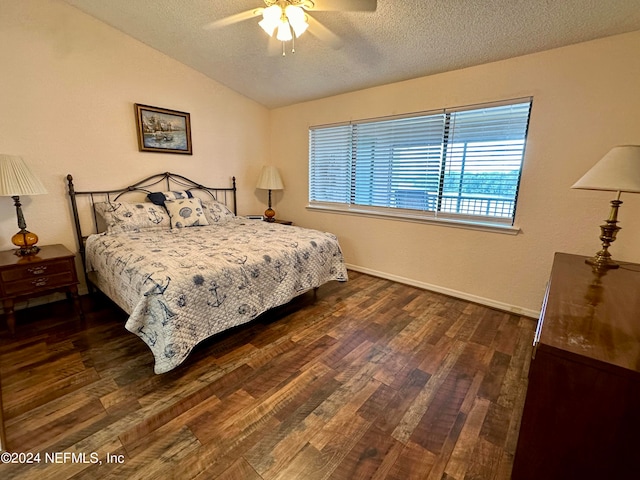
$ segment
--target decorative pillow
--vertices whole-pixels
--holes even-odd
[[[170,224],[169,217],[164,209],[155,205],[146,203],[104,202],[96,202],[94,205],[95,211],[103,218],[108,233],[127,232],[139,232],[140,230],[157,229],[170,229]]]
[[[154,204],[163,206],[166,200],[176,200],[180,199],[193,198],[192,192],[188,191],[169,191],[165,192],[153,192],[148,194],[147,197]]]
[[[164,205],[168,212],[171,220],[171,224],[173,228],[180,228],[196,226],[205,226],[209,224],[203,210],[200,200],[197,198],[187,198],[189,199],[175,200],[166,200]]]
[[[204,213],[210,225],[217,224],[222,224],[226,223],[235,216],[226,205],[214,199],[210,199],[201,202]]]

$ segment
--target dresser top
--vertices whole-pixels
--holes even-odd
[[[0,268],[10,267],[20,265],[26,265],[58,258],[65,258],[74,256],[75,255],[62,245],[57,244],[55,245],[49,245],[41,246],[39,251],[36,255],[28,256],[22,256],[15,255],[15,249],[0,252]]]
[[[585,262],[586,257],[556,252],[538,333],[538,348],[551,347],[561,351],[579,355],[604,364],[640,372],[640,264],[621,263],[620,268],[598,272]]]

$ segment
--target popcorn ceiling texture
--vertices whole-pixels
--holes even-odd
[[[269,38],[257,25],[260,17],[212,30],[202,28],[216,20],[264,5],[262,0],[64,0],[89,14],[270,108],[495,61],[640,29],[640,11],[638,0],[603,1],[599,0],[473,0],[455,1],[433,0],[379,0],[376,12],[310,12],[311,16],[339,36],[345,43],[337,51],[313,36],[313,26],[296,43],[296,53],[282,57],[281,45],[277,42],[269,48]]]

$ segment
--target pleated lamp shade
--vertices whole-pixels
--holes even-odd
[[[33,174],[21,157],[13,155],[0,154],[0,196],[10,196],[33,195],[44,194],[48,192],[39,179]]]
[[[258,189],[273,190],[283,190],[284,186],[278,170],[275,166],[264,166],[262,170],[256,186]]]

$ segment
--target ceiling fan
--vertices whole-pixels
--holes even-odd
[[[205,25],[204,29],[216,29],[254,18],[262,15],[262,20],[257,23],[271,38],[275,38],[282,43],[282,55],[285,56],[285,43],[292,40],[292,52],[295,52],[295,38],[299,37],[308,29],[311,34],[328,43],[334,48],[340,48],[342,44],[341,38],[305,12],[316,11],[375,11],[377,7],[377,0],[263,0],[266,7],[260,7],[229,16]]]

